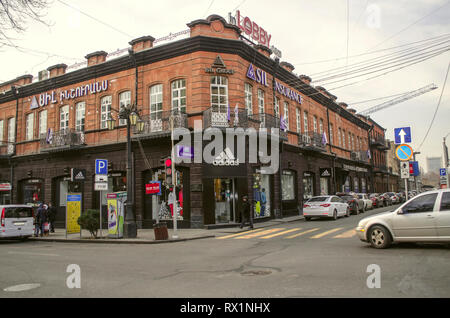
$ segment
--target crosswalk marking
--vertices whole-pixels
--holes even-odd
[[[356,231],[353,229],[351,230],[350,230],[346,232],[345,232],[333,237],[334,238],[350,238],[356,235]]]
[[[246,239],[253,238],[265,235],[265,234],[269,234],[280,231],[284,230],[284,228],[274,228],[276,229],[267,230],[265,231],[252,234],[250,234],[242,236],[235,237],[235,239]]]
[[[314,232],[320,229],[318,228],[314,228],[316,229],[312,229],[296,234],[285,238],[290,239],[291,239],[304,235]]]
[[[343,229],[344,228],[336,228],[325,232],[323,232],[312,237],[310,238],[312,239],[316,239],[321,238],[329,234],[330,234],[334,233]]]
[[[268,239],[279,236],[283,235],[297,231],[301,230],[301,228],[295,228],[297,229],[293,229],[281,232],[266,236],[262,237],[262,239]]]
[[[236,237],[238,236],[247,234],[252,233],[258,232],[264,230],[262,229],[257,229],[255,230],[249,231],[237,233],[238,234],[227,235],[229,236],[224,236],[216,238],[217,239],[226,239]]]

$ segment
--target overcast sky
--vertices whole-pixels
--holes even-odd
[[[450,33],[450,0],[280,0],[276,1],[238,0],[153,1],[149,0],[112,1],[62,0],[94,18],[111,25],[115,30],[63,4],[59,0],[54,0],[45,18],[49,26],[31,22],[23,34],[11,34],[15,39],[13,43],[21,47],[34,50],[21,52],[13,48],[1,47],[0,82],[7,81],[25,74],[37,75],[38,71],[59,63],[70,65],[83,61],[86,54],[99,50],[110,52],[127,47],[129,41],[140,36],[149,35],[158,38],[187,29],[186,23],[217,13],[227,19],[228,13],[238,9],[272,35],[271,43],[283,52],[282,61],[287,61],[296,66],[295,73],[309,75],[315,80],[314,74],[377,57],[393,51],[385,51],[357,57],[352,56],[444,35]],[[417,157],[426,171],[425,157],[442,156],[442,140],[450,131],[450,91],[448,82],[435,122],[423,146],[419,149],[432,120],[441,92],[450,58],[449,51],[423,62],[371,80],[363,80],[378,73],[328,85],[318,82],[338,98],[338,102],[352,103],[412,91],[432,83],[439,87],[434,91],[371,115],[380,125],[387,129],[387,137],[392,139],[394,127],[412,126],[413,149],[422,153]],[[389,99],[350,106],[360,111]],[[360,83],[337,89],[331,89],[356,81]]]

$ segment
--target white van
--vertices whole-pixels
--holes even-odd
[[[0,238],[21,238],[25,239],[34,235],[34,227],[33,208],[29,206],[23,205],[0,205]]]

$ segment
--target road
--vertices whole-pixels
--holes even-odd
[[[385,250],[377,250],[358,240],[351,231],[363,217],[392,209],[382,208],[335,221],[325,220],[300,221],[267,228],[254,232],[231,236],[229,229],[215,230],[216,238],[168,244],[146,245],[121,245],[32,242],[0,242],[0,297],[149,297],[202,298],[217,297],[224,298],[259,297],[263,298],[316,297],[450,297],[450,278],[448,271],[450,247],[442,245],[401,244]],[[65,281],[73,273],[66,270],[71,263],[80,267],[80,288],[69,289]],[[367,281],[370,274],[367,269],[370,264],[379,265],[381,288],[368,288]],[[36,284],[28,290],[12,292],[4,289],[23,284]]]

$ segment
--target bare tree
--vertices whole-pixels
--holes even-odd
[[[48,25],[42,18],[46,15],[42,12],[50,5],[50,0],[0,0],[0,42],[5,43],[5,39],[10,42],[9,32],[21,32],[25,31],[27,23],[30,20],[36,21]]]

